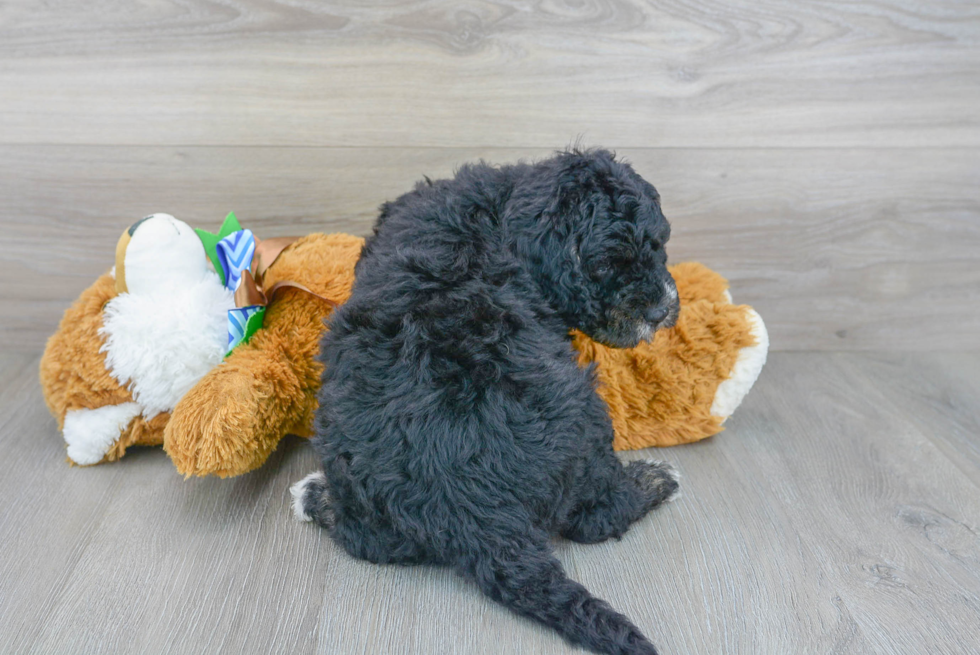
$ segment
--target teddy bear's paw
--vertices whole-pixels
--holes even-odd
[[[267,407],[262,406],[262,395],[256,381],[253,377],[222,364],[206,376],[180,400],[165,430],[164,449],[182,475],[229,477],[242,474],[261,466],[283,435],[278,430],[270,428],[266,419]]]
[[[716,391],[710,411],[711,415],[721,418],[723,422],[734,412],[754,384],[766,362],[769,345],[768,333],[760,315],[753,309],[747,308],[747,318],[752,336],[755,338],[756,344],[740,349],[730,376],[720,383]]]
[[[128,402],[123,404],[105,406],[95,409],[81,409],[68,411],[65,416],[63,427],[63,434],[67,447],[68,457],[75,463],[81,465],[90,465],[99,463],[118,440],[134,418],[140,414],[141,408],[137,403]]]
[[[649,459],[630,462],[626,468],[627,473],[634,481],[641,491],[646,502],[646,510],[652,509],[664,503],[672,501],[679,496],[679,482],[680,474],[675,468],[666,462]]]
[[[323,472],[318,471],[308,475],[304,478],[290,487],[289,491],[292,496],[292,510],[296,520],[306,522],[315,521],[322,526],[329,529],[334,525],[334,514],[331,504],[326,478]]]

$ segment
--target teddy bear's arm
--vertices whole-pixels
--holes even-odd
[[[287,433],[310,434],[322,367],[316,360],[324,319],[332,309],[329,304],[300,290],[286,288],[268,310],[262,327],[248,343],[240,346],[221,364],[208,373],[178,403],[165,430],[164,447],[182,474],[203,476],[212,474],[224,477],[238,475],[259,467]]]

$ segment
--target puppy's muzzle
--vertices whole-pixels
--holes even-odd
[[[664,284],[664,296],[660,302],[647,308],[643,313],[643,318],[649,326],[652,332],[660,329],[673,327],[676,323],[678,317],[680,306],[678,294],[675,283],[671,277]]]

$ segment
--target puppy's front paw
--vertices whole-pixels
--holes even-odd
[[[674,500],[679,494],[679,474],[677,470],[666,462],[651,460],[629,462],[627,466],[627,472],[637,485],[646,500],[648,510],[652,509],[664,503]]]

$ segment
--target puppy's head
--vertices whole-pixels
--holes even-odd
[[[629,348],[651,338],[657,329],[674,326],[680,307],[676,286],[666,267],[667,257],[665,247],[670,235],[670,227],[661,210],[659,193],[627,164],[619,161],[608,151],[572,152],[559,156],[559,199],[556,206],[552,264],[553,292],[559,295],[557,304],[570,326],[580,329],[596,341],[612,347]]]

